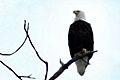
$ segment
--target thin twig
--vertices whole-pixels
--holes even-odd
[[[21,78],[24,78],[35,79],[34,77],[31,77],[31,75],[27,76],[20,76],[11,68],[2,61],[0,59],[0,63],[1,63],[12,72],[15,76],[21,80],[23,79]]]
[[[20,50],[26,41],[27,39],[27,34],[23,42],[14,52],[10,53],[0,53],[0,55],[5,56],[10,56],[14,54]],[[24,21],[24,28],[26,28],[26,21]],[[26,32],[28,32],[29,28],[28,26]]]
[[[0,60],[1,63],[6,67],[17,77],[21,80],[22,80],[21,77],[19,77],[15,71],[11,68],[5,64],[5,63]]]
[[[74,57],[65,64],[62,64],[62,65],[59,69],[49,80],[54,80],[63,73],[65,69],[69,69],[68,68],[71,64],[77,60],[86,56],[93,53],[97,52],[97,50],[95,51],[88,51],[84,54],[81,56],[76,56]]]
[[[61,57],[60,59],[60,63],[63,67],[64,63],[61,61]]]
[[[31,77],[32,74],[28,75],[30,76],[20,76],[20,77],[25,78],[35,79],[37,78]]]
[[[27,30],[24,28],[25,31],[28,39],[29,39],[29,41],[32,47],[35,51],[38,58],[44,63],[45,63],[46,66],[46,70],[45,79],[43,80],[47,80],[48,68],[48,62],[42,59],[39,54],[32,42],[29,35]],[[29,24],[28,22],[28,27],[26,28],[29,28]]]

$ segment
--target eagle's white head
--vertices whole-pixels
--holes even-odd
[[[76,21],[79,20],[84,20],[85,21],[86,20],[85,13],[82,11],[78,10],[74,10],[73,12],[76,16],[74,20]]]

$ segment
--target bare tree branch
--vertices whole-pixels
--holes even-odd
[[[32,42],[28,33],[29,27],[29,22],[27,28],[26,26],[26,20],[24,20],[24,29],[26,33],[26,37],[22,44],[21,45],[21,46],[16,49],[13,53],[8,54],[4,53],[6,54],[2,53],[0,53],[0,55],[7,56],[13,55],[15,53],[20,50],[21,47],[23,46],[27,39],[28,38],[31,45],[35,51],[37,56],[42,62],[46,64],[46,69],[45,80],[47,79],[48,69],[48,62],[42,59],[38,53],[38,52],[35,48],[35,47]],[[33,77],[30,76],[32,75],[26,76],[18,76],[15,72],[15,71],[11,69],[13,68],[11,68],[5,64],[1,61],[0,62],[5,66],[11,71],[21,80],[23,79],[21,79],[22,77],[25,78],[36,79]]]
[[[5,56],[10,56],[14,54],[21,49],[24,44],[25,43],[27,39],[27,35],[26,34],[25,40],[23,42],[14,52],[10,53],[0,53],[0,55]],[[27,33],[29,29],[29,28],[28,26],[26,30],[25,27],[26,29],[26,21],[24,21],[24,28],[26,31]]]
[[[32,42],[29,35],[27,30],[24,28],[25,31],[28,39],[29,39],[29,41],[32,47],[36,53],[37,57],[46,65],[46,70],[45,79],[43,80],[47,80],[48,68],[48,62],[42,59],[39,54]],[[28,29],[29,27],[29,22],[28,24]],[[25,22],[26,22],[26,21],[25,20]]]
[[[65,69],[69,69],[68,68],[71,64],[77,60],[86,56],[93,53],[97,52],[97,50],[95,51],[88,51],[84,54],[80,56],[76,56],[74,57],[65,64],[60,60],[60,62],[62,65],[59,69],[49,80],[54,80],[63,73]]]
[[[21,78],[24,78],[35,79],[34,77],[31,77],[31,75],[27,76],[20,76],[11,68],[3,62],[0,60],[0,64],[1,63],[12,72],[15,76],[21,80],[23,79]]]

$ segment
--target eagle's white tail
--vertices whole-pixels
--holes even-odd
[[[85,72],[86,67],[88,64],[86,62],[88,62],[88,57],[86,56],[86,57],[84,57],[83,59],[80,59],[75,62],[77,67],[77,70],[79,74],[82,76],[82,75],[84,75],[84,72]],[[87,61],[85,62],[85,61]]]

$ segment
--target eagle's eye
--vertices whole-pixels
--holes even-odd
[[[75,11],[79,13],[80,11],[79,10]]]

